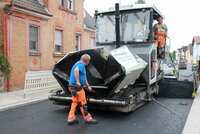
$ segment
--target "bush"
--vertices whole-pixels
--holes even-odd
[[[10,73],[10,66],[6,57],[1,51],[0,53],[0,69],[3,73],[5,76],[6,77],[8,77]]]

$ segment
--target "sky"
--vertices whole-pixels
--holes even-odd
[[[170,51],[176,50],[182,46],[187,46],[192,42],[193,36],[200,36],[200,14],[199,16],[200,10],[199,6],[200,4],[200,0],[146,0],[147,5],[148,4],[153,4],[163,13],[165,17],[164,22],[167,26],[168,28],[168,36],[170,37],[171,41],[171,47]],[[99,11],[103,11],[108,10],[109,7],[114,7],[115,3],[121,3],[121,5],[133,4],[138,0],[85,0],[84,6],[87,11],[93,16],[95,8]]]

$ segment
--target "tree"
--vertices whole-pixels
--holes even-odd
[[[146,4],[145,0],[137,0],[139,1],[135,2],[135,4]]]
[[[3,41],[1,37],[0,38],[0,70],[4,75],[4,76],[8,77],[10,73],[11,70],[10,65],[7,59],[7,58],[3,53],[3,52],[2,48],[4,44],[3,45]]]
[[[170,53],[173,61],[177,60],[176,59],[176,53],[178,52],[174,51]]]

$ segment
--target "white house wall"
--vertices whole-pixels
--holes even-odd
[[[199,59],[200,61],[200,44],[196,44],[195,42],[193,49],[193,63],[196,64]]]
[[[193,47],[193,64],[196,64],[197,56],[197,47],[196,42]]]
[[[200,60],[200,44],[197,44],[197,60]]]

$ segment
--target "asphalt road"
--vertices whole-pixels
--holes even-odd
[[[72,126],[68,126],[66,120],[68,113],[69,109],[63,106],[53,105],[51,101],[46,101],[38,103],[4,111],[0,112],[0,134],[181,134],[193,100],[191,99],[175,99],[157,98],[157,100],[176,111],[177,113],[182,114],[185,118],[181,120],[181,119],[167,111],[154,102],[150,102],[145,105],[139,109],[131,113],[120,113],[100,111],[90,111],[93,117],[97,119],[99,123],[95,125],[84,124],[83,119],[80,114],[78,116],[79,124]]]

